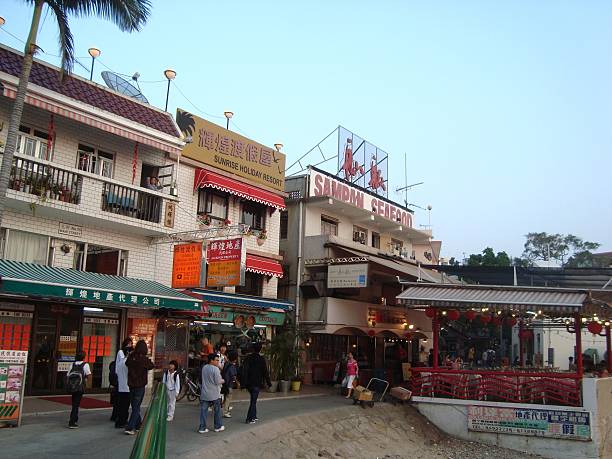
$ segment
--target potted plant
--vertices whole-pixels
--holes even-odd
[[[205,214],[199,218],[202,225],[209,226],[210,226],[211,222],[211,218],[210,215],[206,214]]]
[[[260,246],[264,244],[266,239],[267,239],[267,232],[265,229],[261,229],[263,230],[260,230],[257,236],[257,244]]]
[[[299,392],[301,388],[302,380],[303,380],[302,376],[296,375],[291,380],[291,390],[297,392]]]
[[[270,351],[271,358],[278,372],[280,390],[284,393],[288,393],[291,387],[291,382],[292,378],[300,374],[299,370],[301,361],[301,349],[297,344],[295,328],[289,326],[278,330],[276,336],[271,340]]]
[[[231,220],[227,218],[223,221],[223,225],[226,226],[232,225],[231,224]]]

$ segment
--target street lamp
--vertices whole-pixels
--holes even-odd
[[[165,111],[167,111],[168,105],[169,95],[170,85],[172,80],[174,80],[177,74],[173,69],[166,69],[164,72],[164,76],[167,78],[168,82],[167,90],[165,107]]]
[[[5,20],[4,18],[0,16],[0,27],[4,25],[5,24]]]
[[[229,127],[230,119],[233,117],[234,113],[230,111],[226,111],[225,110],[224,115],[226,118],[226,129],[229,130]]]
[[[88,54],[92,57],[92,61],[90,75],[90,81],[92,81],[93,77],[93,73],[94,69],[95,59],[99,57],[101,53],[101,51],[97,48],[93,47],[88,49]]]
[[[275,143],[274,146],[278,152],[280,152],[283,146],[283,144],[281,143]]]

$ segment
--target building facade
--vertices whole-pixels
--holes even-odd
[[[286,179],[287,211],[281,215],[281,246],[288,275],[282,282],[281,292],[296,303],[297,319],[301,330],[309,334],[306,342],[308,358],[306,378],[315,382],[324,382],[333,380],[336,363],[350,350],[356,355],[364,375],[376,369],[384,369],[397,376],[403,362],[418,363],[420,346],[429,347],[430,326],[421,312],[409,312],[396,305],[395,297],[402,291],[398,278],[428,282],[440,282],[444,279],[437,271],[420,268],[421,263],[431,263],[430,258],[439,258],[440,241],[432,241],[431,232],[414,229],[412,211],[374,192],[311,166],[305,175]]]

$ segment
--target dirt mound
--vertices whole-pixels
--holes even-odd
[[[510,459],[532,457],[515,451],[451,439],[430,423],[414,409],[408,406],[394,406],[380,403],[373,408],[362,409],[356,406],[324,411],[286,418],[259,426],[244,434],[229,435],[225,440],[206,447],[197,457],[280,458],[297,458],[301,459],[320,458],[394,458],[429,459],[438,458],[461,459],[465,458],[476,459],[483,458]]]

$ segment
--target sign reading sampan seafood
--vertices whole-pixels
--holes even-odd
[[[183,135],[192,137],[193,141],[183,147],[182,156],[193,159],[244,178],[255,184],[260,184],[284,192],[285,164],[285,155],[279,152],[217,125],[209,122],[179,108],[177,114],[177,123]]]
[[[364,209],[409,228],[412,228],[412,214],[404,208],[395,205],[383,197],[371,194],[357,187],[342,181],[336,179],[328,175],[310,168],[310,188],[309,195],[316,197],[329,197],[350,204],[359,208]]]

